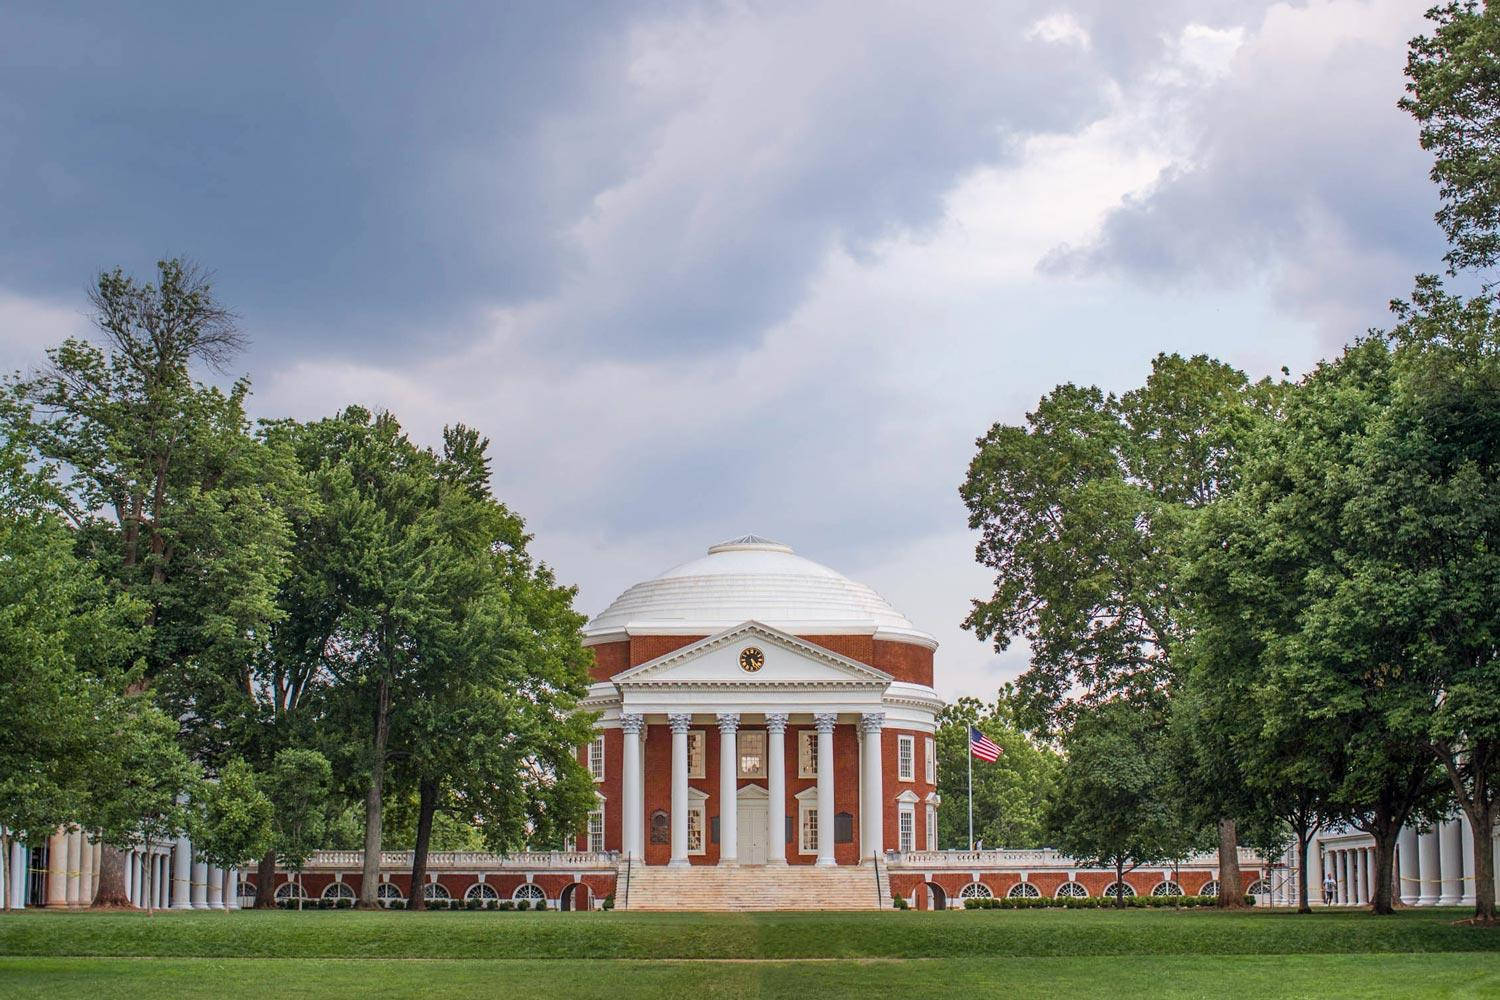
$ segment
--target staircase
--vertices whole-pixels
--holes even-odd
[[[723,867],[699,866],[681,869],[636,864],[628,873],[628,896],[620,907],[632,910],[740,911],[881,909],[889,906],[889,880],[883,865],[865,865],[821,868],[808,865]]]

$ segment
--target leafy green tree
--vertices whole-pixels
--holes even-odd
[[[215,299],[204,275],[175,259],[158,264],[158,284],[142,284],[118,270],[102,274],[90,294],[101,344],[72,338],[48,352],[50,363],[37,377],[9,381],[6,394],[24,405],[12,422],[34,457],[61,465],[67,515],[76,527],[80,549],[120,589],[146,606],[141,685],[147,686],[205,758],[225,750],[213,706],[227,679],[241,675],[259,645],[259,634],[281,614],[273,601],[290,540],[278,497],[284,477],[283,461],[251,436],[243,408],[249,385],[241,379],[226,392],[195,379],[191,368],[198,363],[222,371],[243,345],[232,316]],[[102,861],[97,905],[126,906],[124,854],[110,849]]]
[[[1093,706],[1078,713],[1064,740],[1066,761],[1047,815],[1054,845],[1083,865],[1113,868],[1117,885],[1123,883],[1124,875],[1139,866],[1183,858],[1191,851],[1192,839],[1181,816],[1172,808],[1163,731],[1153,718],[1129,703],[1117,701]],[[1124,907],[1123,889],[1116,889],[1116,906]]]
[[[6,723],[0,730],[0,864],[7,860],[10,837],[39,843],[61,826],[75,823],[88,812],[100,788],[88,779],[117,748],[113,728],[124,716],[125,670],[139,646],[139,624],[145,609],[127,595],[112,591],[90,565],[75,557],[71,532],[56,508],[57,493],[45,471],[28,470],[14,439],[0,436],[0,648],[0,716]]]
[[[422,885],[435,813],[441,810],[479,833],[490,850],[502,851],[555,837],[578,827],[596,801],[593,783],[576,757],[576,747],[590,739],[593,717],[576,709],[588,686],[589,655],[580,642],[584,618],[573,610],[574,589],[558,586],[550,570],[530,559],[522,521],[490,495],[487,442],[469,428],[446,428],[444,448],[437,464],[437,509],[449,572],[443,576],[450,629],[434,634],[416,679],[423,696],[401,706],[398,770],[410,775],[419,792],[411,884]],[[473,739],[473,733],[504,734],[502,739]],[[410,904],[420,910],[426,901],[415,895]]]
[[[256,908],[274,906],[273,885],[277,859],[297,879],[312,852],[323,846],[327,823],[327,804],[333,781],[332,769],[326,757],[313,750],[292,748],[277,752],[268,770],[260,776],[260,787],[271,804],[271,826],[270,863],[262,862],[257,878]]]
[[[936,742],[941,803],[938,812],[939,844],[969,844],[968,811],[969,726],[977,728],[1004,750],[995,763],[973,762],[974,837],[988,845],[1033,849],[1047,844],[1046,809],[1058,778],[1062,760],[1056,752],[1028,736],[1016,719],[1015,694],[1008,684],[990,706],[973,697],[963,697],[945,707],[939,716]]]
[[[189,829],[195,850],[209,864],[221,868],[221,889],[226,913],[236,888],[231,886],[232,870],[262,855],[274,841],[272,800],[259,788],[256,774],[244,760],[235,758],[229,761],[220,771],[217,780],[201,782],[191,806]]]
[[[1436,217],[1451,245],[1445,258],[1453,270],[1492,268],[1500,259],[1500,9],[1469,0],[1450,2],[1432,7],[1427,14],[1436,30],[1411,41],[1406,69],[1408,95],[1399,104],[1419,121],[1421,146],[1435,155],[1431,176],[1440,189],[1441,205]]]
[[[1047,728],[1066,727],[1071,716],[1092,705],[1124,698],[1158,719],[1184,676],[1178,654],[1189,633],[1188,610],[1179,582],[1190,527],[1200,510],[1236,485],[1244,443],[1276,401],[1281,388],[1269,382],[1251,384],[1241,371],[1206,357],[1157,356],[1145,385],[1118,398],[1093,387],[1058,386],[1020,426],[996,425],[981,439],[962,491],[971,527],[982,532],[976,558],[996,572],[994,594],[975,603],[965,625],[1003,650],[1018,635],[1029,644],[1032,662],[1018,684],[1029,714]],[[1240,906],[1234,816],[1245,807],[1244,782],[1227,773],[1201,794],[1218,800],[1222,905]]]

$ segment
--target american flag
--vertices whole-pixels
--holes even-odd
[[[970,727],[970,750],[973,757],[988,762],[995,762],[1003,752],[1002,748],[988,738],[976,728]]]

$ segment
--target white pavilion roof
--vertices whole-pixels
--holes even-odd
[[[874,590],[816,562],[796,555],[789,546],[748,534],[710,547],[706,555],[669,569],[658,576],[630,587],[586,626],[585,636],[598,642],[617,634],[713,634],[747,621],[757,621],[793,635],[838,634],[868,634],[935,647],[935,639],[920,630]]]

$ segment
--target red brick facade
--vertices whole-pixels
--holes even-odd
[[[875,639],[868,635],[799,636],[799,638],[866,665],[890,674],[898,681],[927,686],[932,686],[934,654],[932,649],[917,644]],[[627,639],[601,643],[591,646],[596,660],[590,670],[591,679],[597,682],[609,680],[618,673],[702,640],[707,636],[633,636]]]

